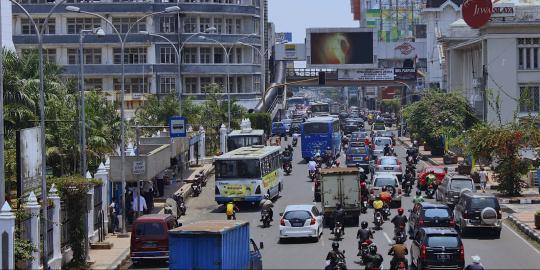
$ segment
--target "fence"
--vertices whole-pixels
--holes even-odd
[[[94,229],[95,229],[99,228],[100,224],[100,218],[99,216],[102,209],[103,202],[102,199],[102,185],[94,185],[94,190],[93,194],[94,206],[93,204],[94,210]]]
[[[66,204],[62,203],[60,214],[61,230],[61,247],[64,251],[67,247],[68,243],[70,239],[69,221],[67,213],[67,209]]]
[[[50,258],[53,256],[53,245],[54,241],[53,236],[53,213],[53,207],[54,206],[50,205],[47,208],[47,222],[48,220],[47,227],[47,240],[48,238],[47,245],[47,257]],[[40,219],[41,224],[40,225],[40,243],[44,243],[43,242],[44,235],[42,230],[41,230],[44,219],[42,219],[44,218]],[[40,253],[43,254],[43,252]]]

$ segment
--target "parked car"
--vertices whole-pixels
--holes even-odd
[[[356,166],[358,165],[363,168],[366,173],[369,169],[369,165],[370,159],[371,156],[369,152],[369,148],[365,147],[366,146],[363,146],[359,147],[349,147],[346,152],[346,166]]]
[[[435,204],[427,202],[419,203],[414,205],[412,210],[410,210],[409,223],[409,233],[412,238],[420,228],[431,227],[445,227],[454,228],[455,224],[452,211],[448,206],[441,204]]]
[[[441,183],[438,187],[435,196],[436,200],[451,206],[455,205],[459,201],[460,193],[464,190],[468,190],[474,192],[476,192],[474,181],[469,176],[461,175],[446,175]]]
[[[465,263],[464,246],[460,236],[456,230],[452,228],[435,227],[437,228],[422,228],[418,230],[413,238],[410,250],[411,256],[411,263],[414,269],[463,269]]]
[[[376,137],[373,139],[372,146],[372,152],[375,158],[379,157],[384,156],[384,149],[386,144],[390,145],[391,147],[392,143],[392,139],[388,137]]]
[[[477,228],[485,230],[491,230],[493,234],[496,238],[500,238],[502,227],[502,217],[500,205],[496,197],[492,194],[467,192],[462,192],[459,200],[454,209],[454,216],[456,220],[456,225],[460,230],[462,235],[466,235],[471,228]]]
[[[287,133],[285,124],[284,124],[281,122],[273,122],[272,124],[271,135],[274,136],[286,136]]]
[[[396,175],[399,182],[401,183],[403,176],[403,171],[401,162],[397,157],[393,156],[382,156],[377,159],[377,160],[372,162],[371,172],[384,172]]]
[[[130,256],[133,263],[136,264],[144,260],[154,259],[161,260],[169,260],[169,240],[168,231],[177,227],[178,225],[176,220],[172,215],[162,214],[152,214],[150,215],[144,215],[136,219],[133,224],[132,228],[130,248]]]
[[[373,173],[372,181],[368,187],[370,193],[373,199],[381,193],[383,187],[392,187],[393,190],[389,190],[387,191],[393,193],[392,200],[390,207],[394,207],[398,208],[401,207],[402,201],[402,193],[399,187],[399,183],[397,178],[395,174],[384,172]]]
[[[287,238],[299,238],[310,237],[317,241],[318,241],[323,231],[323,216],[315,205],[288,205],[283,213],[279,213],[281,217],[279,231],[280,242]]]
[[[427,182],[426,181],[426,176],[430,174],[432,171],[436,178],[437,184],[439,185],[442,181],[446,174],[445,170],[443,169],[447,166],[443,166],[439,165],[440,166],[426,166],[419,172],[418,176],[417,187],[421,190],[425,190]]]

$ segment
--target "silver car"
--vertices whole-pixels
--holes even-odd
[[[453,174],[454,175],[446,175],[442,182],[438,187],[435,196],[437,201],[440,201],[450,206],[454,205],[458,202],[460,195],[463,190],[468,190],[476,193],[476,190],[474,182],[469,176]]]
[[[384,156],[384,149],[387,144],[390,146],[392,146],[392,138],[388,137],[375,137],[373,140],[373,154],[376,158]]]
[[[382,156],[377,159],[377,160],[372,162],[372,166],[371,171],[375,173],[379,172],[383,172],[393,174],[397,176],[399,182],[401,183],[403,175],[403,169],[401,163],[401,162],[397,157],[393,156]]]

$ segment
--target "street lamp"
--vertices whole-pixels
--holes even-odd
[[[49,19],[59,5],[63,4],[67,0],[58,0],[55,4],[49,11],[46,16],[41,29],[38,26],[28,11],[19,3],[15,0],[9,0],[15,5],[23,11],[31,23],[35,31],[38,40],[39,72],[39,102],[40,124],[40,134],[41,162],[41,204],[42,212],[44,217],[48,216],[48,203],[47,196],[46,173],[47,173],[46,158],[45,129],[45,103],[44,74],[43,51],[43,35],[46,28],[47,28]],[[48,269],[48,234],[44,232],[43,237],[43,269]],[[5,190],[4,167],[3,162],[0,166],[2,171],[0,186],[0,197],[4,202]],[[47,232],[48,226],[48,221],[45,217],[42,224],[42,231]],[[3,146],[0,151],[4,151]],[[3,106],[1,112],[3,115]]]
[[[87,169],[86,144],[86,136],[85,113],[85,97],[84,68],[84,64],[83,41],[86,33],[97,35],[95,36],[100,37],[106,36],[104,30],[100,27],[90,30],[83,29],[80,31],[79,42],[79,57],[80,79],[79,83],[80,87],[80,137],[81,160],[80,171],[82,177],[85,177]]]
[[[96,13],[81,10],[79,7],[73,6],[67,6],[65,10],[76,13],[81,13],[97,17],[105,21],[109,25],[110,25],[114,32],[118,37],[121,44],[121,84],[120,107],[121,121],[120,125],[121,133],[121,140],[120,144],[121,152],[121,180],[122,186],[121,195],[122,207],[123,211],[122,216],[122,234],[126,236],[126,215],[127,211],[125,201],[125,190],[126,186],[125,177],[125,108],[124,100],[125,96],[125,59],[124,51],[127,38],[133,27],[146,18],[155,15],[166,13],[176,13],[180,11],[179,6],[172,6],[168,7],[163,11],[150,13],[143,16],[130,25],[123,38],[118,30],[111,21],[107,20],[104,16]]]

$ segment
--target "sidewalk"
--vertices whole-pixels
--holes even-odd
[[[90,258],[94,263],[90,265],[90,269],[104,269],[117,269],[123,262],[129,258],[130,246],[130,235],[126,238],[121,238],[109,233],[105,238],[105,242],[113,243],[112,249],[90,249],[89,254]],[[208,174],[213,171],[213,165],[209,164],[205,164],[199,167],[191,167],[189,172],[182,181],[174,181],[169,185],[165,186],[164,194],[164,198],[159,198],[154,203],[153,213],[162,213],[165,205],[165,199],[172,197],[173,193],[180,192],[185,196],[183,197],[189,197],[189,192],[192,189],[186,188],[189,184],[185,183],[195,178],[196,174],[203,170]],[[202,191],[211,189],[213,194],[213,187],[208,183],[207,187]],[[186,204],[189,201],[186,199]]]

